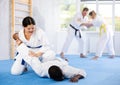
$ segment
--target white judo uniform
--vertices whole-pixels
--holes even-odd
[[[51,60],[53,60],[55,57],[55,52],[50,49],[49,43],[45,34],[43,30],[39,29],[36,29],[36,30],[32,35],[29,41],[27,40],[26,39],[24,35],[24,29],[22,29],[19,33],[19,37],[20,39],[25,45],[29,50],[29,51],[38,52],[43,52],[43,55],[39,57],[39,59],[41,62],[45,62]],[[17,75],[21,74],[22,73],[24,69],[26,64],[23,58],[21,58],[23,57],[19,55],[22,53],[18,52],[18,55],[14,58],[16,59],[12,67],[11,72],[12,74]],[[22,50],[25,51],[24,47]]]
[[[81,29],[86,29],[84,30],[88,29],[84,26],[80,26],[81,23],[84,23],[88,21],[88,17],[86,15],[83,19],[83,17],[81,13],[77,13],[73,18],[71,22],[68,27],[68,34],[65,42],[62,49],[62,52],[67,52],[68,49],[74,37],[76,37],[76,38],[78,42],[79,48],[78,47],[78,52],[85,54],[86,53],[85,50],[86,47],[85,46],[86,37],[85,39],[85,33],[82,32]],[[76,29],[79,31],[75,32],[75,30]],[[80,21],[78,21],[79,18]]]
[[[81,76],[86,77],[86,72],[84,70],[76,68],[73,67],[68,65],[68,62],[61,59],[62,58],[57,58],[57,57],[53,60],[42,63],[41,61],[38,61],[40,60],[36,57],[32,57],[28,55],[28,48],[25,47],[25,44],[21,44],[17,49],[19,53],[20,52],[21,53],[17,56],[19,57],[20,56],[21,57],[22,55],[22,57],[25,61],[26,62],[30,65],[36,74],[41,77],[48,77],[49,78],[48,70],[50,66],[51,67],[53,65],[55,65],[61,68],[61,70],[62,70],[65,77],[66,78],[70,78],[78,74],[83,75]],[[24,47],[25,51],[22,50]]]
[[[95,27],[100,29],[100,34],[99,39],[97,43],[97,44],[96,48],[97,46],[96,52],[96,56],[101,57],[105,47],[107,47],[109,55],[115,55],[113,43],[113,33],[112,26],[109,25],[105,23],[105,21],[102,17],[98,16],[97,15],[95,19],[93,19],[92,23],[94,27],[95,25]]]

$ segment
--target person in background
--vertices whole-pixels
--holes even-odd
[[[33,56],[29,54],[29,50],[24,43],[20,43],[18,47],[17,46],[17,50],[20,54],[16,57],[22,57],[22,60],[23,58],[25,62],[30,66],[31,66],[31,67],[36,74],[41,77],[47,77],[52,79],[56,81],[61,81],[65,79],[65,78],[69,78],[70,80],[70,82],[78,82],[79,79],[82,79],[86,77],[86,72],[82,69],[76,68],[69,65],[68,66],[68,62],[58,57],[55,58],[55,59],[45,62],[41,62],[38,57],[31,57]],[[24,51],[23,49],[24,47]]]
[[[62,50],[60,54],[61,58],[66,59],[64,60],[68,60],[64,57],[64,54],[68,49],[74,37],[76,37],[77,40],[79,44],[79,48],[78,49],[80,50],[78,50],[80,53],[80,57],[82,58],[86,58],[85,53],[85,47],[86,49],[85,44],[85,40],[86,42],[85,37],[82,32],[81,29],[86,29],[86,27],[85,26],[81,26],[81,23],[84,23],[88,21],[88,17],[86,16],[89,10],[86,6],[84,9],[83,7],[82,13],[76,13],[68,27],[69,30],[68,33],[66,40],[63,46]]]
[[[28,16],[24,18],[22,22],[23,27],[24,28],[20,30],[17,35],[18,35],[18,38],[16,40],[17,44],[20,45],[17,43],[22,42],[29,50],[29,55],[31,55],[33,57],[38,57],[41,62],[45,62],[51,60],[55,58],[55,53],[54,51],[50,49],[50,45],[44,31],[43,30],[38,28],[35,26],[35,22],[33,18],[29,16]],[[17,54],[15,58],[15,61],[12,66],[11,70],[11,74],[15,75],[19,75],[23,73],[25,68],[26,68],[26,63],[22,57],[22,56],[19,55],[22,53],[18,52],[17,53]],[[22,50],[25,51],[24,47]]]
[[[95,11],[94,10],[90,12],[89,15],[92,20],[92,21],[88,23],[84,23],[80,24],[83,26],[83,25],[88,27],[89,29],[92,25],[93,26],[97,28],[99,28],[100,32],[99,34],[99,38],[96,48],[97,46],[96,51],[96,53],[94,57],[91,59],[96,60],[100,57],[101,57],[105,47],[107,47],[109,55],[110,55],[110,58],[114,58],[115,56],[115,54],[113,42],[113,34],[112,27],[106,23],[104,19],[98,15],[97,15]]]

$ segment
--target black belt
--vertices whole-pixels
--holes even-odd
[[[41,48],[43,46],[41,45],[36,47],[26,46],[29,48],[36,49],[37,48]]]
[[[77,30],[73,25],[69,24],[71,25],[69,26],[75,30],[75,37],[77,34],[78,31],[79,33],[79,38],[81,38],[81,34],[78,28]]]

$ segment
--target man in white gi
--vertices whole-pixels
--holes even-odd
[[[81,30],[82,29],[86,29],[86,27],[84,26],[80,26],[81,23],[86,22],[88,21],[88,17],[86,16],[89,9],[85,7],[84,9],[83,7],[82,13],[77,13],[72,20],[68,27],[69,28],[68,31],[69,29],[67,37],[62,49],[61,54],[60,52],[61,58],[65,58],[64,55],[64,54],[68,49],[68,48],[70,45],[74,37],[76,37],[77,40],[79,44],[79,48],[78,48],[80,53],[80,57],[83,58],[87,57],[85,55],[86,52],[85,51],[86,46],[85,48],[85,43],[86,39],[85,41],[85,36],[83,36],[83,34]]]
[[[114,58],[115,55],[113,43],[113,33],[112,29],[110,25],[106,24],[104,19],[96,14],[95,11],[91,11],[89,14],[91,19],[92,19],[92,22],[90,23],[84,23],[80,25],[84,25],[88,27],[95,26],[93,27],[99,28],[100,32],[100,34],[98,42],[96,47],[97,47],[96,51],[96,55],[91,59],[96,60],[100,57],[101,57],[104,49],[106,46],[108,48],[108,52],[110,56],[110,58]]]
[[[18,53],[19,51],[19,55],[17,55],[18,59],[22,57],[22,59],[24,59],[27,64],[29,64],[37,75],[41,77],[47,77],[52,79],[56,81],[61,81],[65,78],[70,78],[70,81],[73,82],[77,82],[78,80],[83,78],[86,77],[86,72],[84,70],[72,67],[73,66],[69,66],[67,61],[61,59],[56,57],[54,60],[48,61],[43,63],[38,59],[40,58],[36,57],[30,56],[32,55],[28,53],[30,52],[29,50],[24,43],[20,42],[18,47],[17,48]],[[16,69],[19,70],[21,69]],[[23,49],[24,47],[24,51]]]
[[[25,29],[20,30],[20,32],[18,34],[19,39],[22,41],[22,44],[23,42],[30,51],[29,54],[34,57],[39,57],[39,59],[43,62],[45,62],[51,60],[55,58],[55,52],[50,49],[49,43],[45,34],[43,30],[41,29],[37,29],[35,26],[35,22],[33,18],[28,16],[29,17],[25,17],[23,20],[22,24],[24,28]],[[26,64],[23,58],[22,60],[22,56],[20,59],[20,57],[16,57],[19,56],[20,52],[18,52],[17,55],[15,58],[16,59],[12,67],[12,74],[16,74],[14,75],[21,74],[23,72],[26,66]],[[24,51],[24,47],[22,50]]]

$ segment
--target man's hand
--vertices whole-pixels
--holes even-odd
[[[78,17],[77,22],[81,23],[81,18],[79,18]]]
[[[38,57],[43,55],[43,53],[41,52],[36,53],[32,51],[29,51],[29,55],[33,57]]]
[[[80,26],[86,26],[88,28],[92,27],[94,25],[91,23],[81,23]]]
[[[76,75],[70,79],[70,82],[78,82],[78,80],[84,78],[82,75],[78,74],[79,75]]]
[[[85,23],[81,23],[80,26],[85,26]]]

